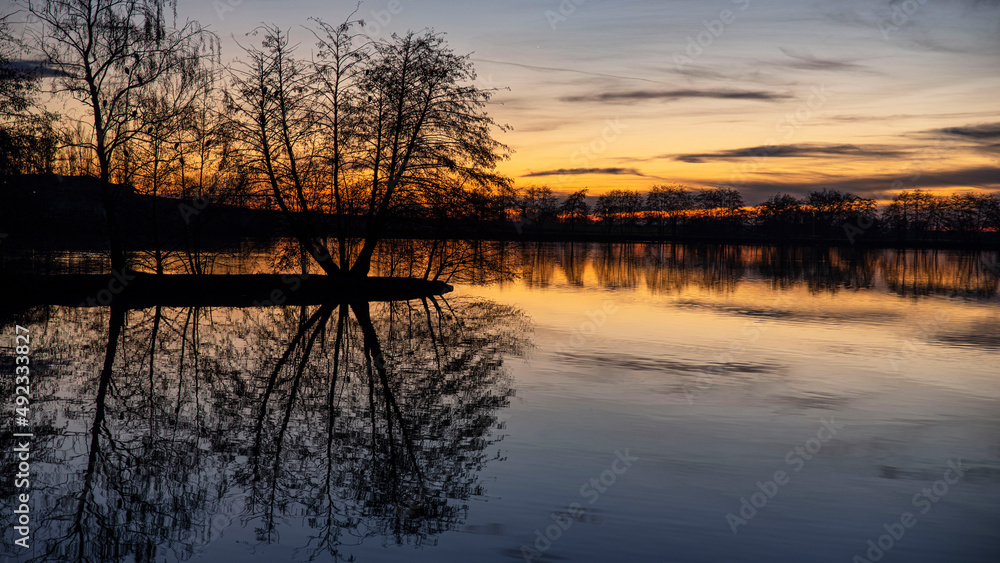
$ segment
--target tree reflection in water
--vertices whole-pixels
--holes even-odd
[[[937,295],[958,296],[976,299],[993,299],[1000,291],[1000,254],[995,251],[968,252],[927,249],[908,250],[791,246],[709,245],[658,243],[604,244],[582,243],[523,243],[514,248],[518,251],[504,254],[506,268],[518,272],[524,286],[544,288],[564,282],[573,286],[632,290],[643,287],[652,294],[675,294],[691,287],[728,295],[750,280],[762,280],[774,289],[788,289],[803,285],[810,293],[834,293],[864,289],[885,290],[906,297]]]
[[[328,554],[340,559],[365,538],[380,537],[397,544],[419,545],[462,524],[469,499],[486,494],[477,478],[500,438],[498,415],[515,391],[504,367],[505,356],[521,354],[527,345],[528,320],[519,310],[483,300],[430,300],[405,302],[333,304],[295,308],[219,309],[202,308],[102,309],[41,308],[0,324],[29,323],[37,343],[34,386],[35,437],[32,489],[32,560],[104,561],[189,559],[233,524],[254,529],[257,543],[279,542],[281,530],[305,525],[309,540],[297,547],[299,559]],[[8,483],[2,493],[11,501],[15,492]],[[22,556],[5,545],[5,556]]]

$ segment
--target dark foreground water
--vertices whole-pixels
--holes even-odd
[[[782,250],[755,248],[531,245],[505,248],[500,262],[521,273],[517,281],[488,285],[458,284],[455,292],[439,300],[302,307],[208,308],[34,307],[25,311],[8,299],[0,323],[3,352],[3,555],[14,561],[606,561],[994,562],[1000,560],[1000,271],[996,253]],[[16,423],[15,324],[30,331],[30,401],[24,426]],[[25,442],[14,433],[30,433],[30,484],[17,486],[18,452]],[[29,548],[18,545],[19,494],[29,494]]]

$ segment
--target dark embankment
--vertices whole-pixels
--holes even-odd
[[[129,273],[122,275],[56,275],[46,276],[0,275],[0,289],[7,298],[4,302],[17,308],[24,308],[36,305],[58,305],[88,307],[116,304],[135,309],[157,306],[192,306],[247,307],[283,305],[305,305],[367,301],[395,301],[425,298],[450,292],[453,288],[444,282],[411,278],[336,278],[318,275],[161,275]]]

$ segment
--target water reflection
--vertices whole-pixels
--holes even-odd
[[[724,294],[734,292],[742,282],[764,279],[772,289],[789,289],[801,285],[816,293],[836,293],[843,290],[879,289],[910,297],[940,295],[984,299],[995,297],[1000,289],[1000,251],[964,251],[941,249],[881,249],[842,247],[768,246],[653,243],[625,243],[621,244],[470,241],[451,241],[433,244],[427,241],[389,240],[380,247],[373,266],[376,275],[425,277],[453,283],[486,284],[524,283],[528,288],[545,288],[561,283],[580,288],[597,286],[608,289],[631,289],[643,287],[653,293],[675,293],[692,287]],[[298,253],[292,240],[251,245],[204,260],[215,265],[214,273],[299,273],[299,268],[289,257]],[[90,273],[107,269],[87,253],[46,254],[10,262],[19,271],[38,273]]]
[[[256,554],[283,560],[377,560],[392,556],[435,560],[506,559],[578,496],[579,484],[607,468],[607,454],[631,446],[644,464],[599,502],[604,528],[577,526],[550,554],[571,559],[614,558],[624,546],[643,561],[668,550],[689,561],[735,560],[748,553],[784,560],[806,551],[815,560],[845,560],[881,523],[880,514],[910,500],[912,481],[896,491],[884,483],[936,476],[940,462],[959,455],[970,462],[969,492],[948,497],[965,514],[979,514],[995,490],[995,446],[982,446],[995,432],[996,301],[999,271],[996,252],[908,251],[790,247],[482,243],[453,247],[469,259],[454,277],[501,284],[457,290],[470,297],[390,303],[357,303],[244,309],[208,307],[91,308],[41,307],[0,315],[0,334],[12,334],[14,322],[30,327],[35,341],[33,405],[32,561],[159,561],[207,556],[239,561]],[[778,509],[754,521],[752,535],[732,536],[724,517],[759,479],[784,465],[782,456],[821,415],[849,421],[851,429],[779,497],[790,519],[769,521]],[[940,529],[899,548],[908,559],[949,560],[928,547],[965,526],[968,517],[942,517]],[[511,362],[530,345],[526,314],[500,300],[528,308],[538,329],[532,362]],[[574,337],[610,301],[616,310],[576,346]],[[248,255],[238,268],[245,272],[274,270],[264,255]],[[442,541],[436,550],[387,554],[380,545],[427,546]],[[500,412],[513,427],[499,464]],[[483,481],[495,475],[488,491],[503,501],[467,507],[486,496]],[[390,266],[398,273],[417,272],[402,254]],[[10,505],[16,490],[4,479],[0,493]],[[1,456],[5,476],[15,474],[11,456]],[[510,287],[496,270],[521,273]],[[25,557],[8,543],[0,556]],[[522,402],[512,402],[515,373]],[[975,489],[978,474],[991,488]],[[795,537],[782,544],[760,538]]]
[[[516,246],[517,252],[507,254],[528,287],[543,288],[563,281],[575,287],[595,286],[610,289],[632,289],[644,287],[653,294],[676,293],[692,287],[723,294],[733,293],[742,282],[764,279],[772,289],[788,289],[804,285],[810,292],[835,294],[843,290],[882,289],[904,296],[946,295],[981,299],[995,297],[1000,287],[1000,253],[995,251],[967,252],[944,250],[908,250],[720,245],[531,243]]]
[[[300,557],[350,557],[350,548],[371,537],[398,544],[421,545],[463,524],[467,501],[485,493],[477,478],[501,437],[497,415],[515,392],[504,364],[505,356],[521,354],[527,345],[527,318],[518,310],[484,300],[429,300],[408,302],[332,304],[311,307],[239,309],[222,308],[76,309],[57,307],[35,309],[1,324],[5,332],[14,321],[30,327],[36,343],[34,432],[32,561],[158,561],[166,557],[188,559],[234,526],[253,530],[255,544],[293,543]],[[6,544],[4,556],[22,556]]]

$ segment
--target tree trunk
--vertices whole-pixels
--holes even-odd
[[[112,271],[124,271],[126,267],[126,260],[124,248],[118,223],[116,210],[117,204],[114,190],[110,183],[106,163],[102,163],[101,177],[102,199],[106,215],[109,239],[109,251]]]

